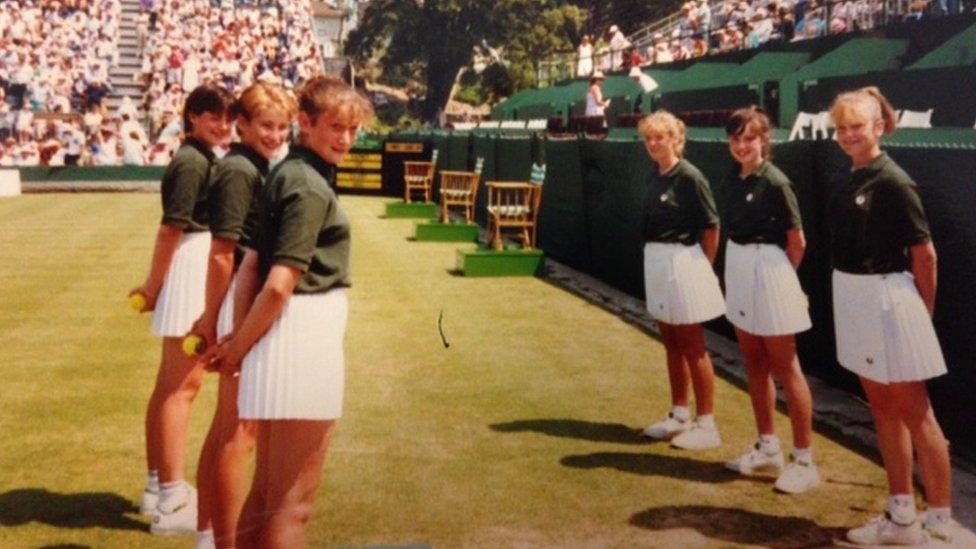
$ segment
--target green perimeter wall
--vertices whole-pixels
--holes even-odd
[[[166,166],[113,166],[87,167],[72,166],[70,167],[38,167],[18,168],[22,182],[80,182],[107,181],[160,181]]]
[[[470,142],[470,165],[478,155],[486,157],[484,180],[528,179],[531,161],[544,158],[548,166],[539,221],[539,246],[550,257],[596,277],[633,296],[643,299],[642,252],[642,211],[646,176],[652,168],[640,141],[550,140],[537,138],[505,139],[495,136],[462,137]],[[930,383],[937,411],[957,450],[976,458],[976,437],[969,435],[968,424],[976,397],[968,388],[976,381],[976,285],[971,282],[976,268],[976,200],[976,153],[973,149],[893,144],[887,150],[917,181],[929,219],[939,259],[939,293],[934,321],[951,373]],[[846,160],[833,142],[802,141],[779,144],[774,150],[774,162],[793,180],[799,199],[809,248],[798,274],[805,292],[809,295],[814,328],[797,338],[804,370],[832,384],[858,393],[857,379],[836,363],[829,281],[830,273],[823,208],[832,190],[832,177],[847,168]],[[689,140],[686,157],[708,176],[721,209],[724,177],[733,166],[723,140]],[[712,322],[709,327],[732,337],[731,326],[723,319]],[[476,216],[480,224],[485,222],[485,195],[483,185]],[[715,269],[721,275],[725,260],[720,252]]]

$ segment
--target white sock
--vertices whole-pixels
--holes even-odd
[[[794,460],[801,460],[808,461],[812,463],[812,448],[807,448],[803,449],[795,448],[793,451]]]
[[[768,454],[776,454],[781,452],[780,440],[777,435],[773,434],[770,435],[762,434],[759,437],[759,444],[762,451]]]
[[[690,420],[690,409],[686,406],[674,406],[671,411],[673,418],[679,421],[684,422]]]
[[[714,429],[715,427],[714,414],[708,414],[706,415],[698,415],[697,420],[698,424],[703,428],[708,429]]]
[[[948,523],[951,519],[952,515],[951,511],[951,507],[928,507],[925,516],[925,522],[928,524],[933,524]]]
[[[166,513],[170,513],[187,502],[189,495],[185,482],[181,480],[173,482],[160,484],[159,501],[157,508],[162,512]]]
[[[896,494],[891,496],[888,509],[893,521],[900,525],[906,526],[911,524],[916,520],[917,516],[914,498],[912,494]]]
[[[158,470],[149,470],[146,489],[150,492],[158,492],[160,488],[158,478]]]
[[[213,530],[207,530],[203,531],[197,531],[197,542],[198,546],[203,545],[215,546],[215,541],[214,534]]]

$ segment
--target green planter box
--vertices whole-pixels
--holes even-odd
[[[423,202],[407,203],[400,201],[398,202],[386,203],[385,218],[406,218],[429,219],[436,219],[438,216],[438,209],[436,204]]]
[[[416,240],[427,242],[477,242],[478,238],[478,225],[474,224],[470,224],[456,223],[446,224],[438,222],[416,223]]]
[[[500,251],[485,249],[478,249],[473,251],[457,250],[457,269],[463,276],[476,277],[534,276],[540,273],[544,259],[544,253],[540,250],[526,250],[516,249]]]

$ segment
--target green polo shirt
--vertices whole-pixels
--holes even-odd
[[[161,183],[161,191],[163,214],[161,223],[188,232],[200,232],[208,230],[208,209],[207,205],[208,185],[214,154],[206,145],[192,138],[187,138],[165,170]]]
[[[252,148],[242,144],[235,143],[231,145],[229,153],[214,164],[208,195],[210,230],[214,237],[238,242],[235,252],[235,263],[239,265],[245,249],[253,247],[252,241],[257,227],[257,204],[261,186],[268,173],[269,162]]]
[[[708,181],[700,171],[686,160],[682,159],[667,173],[662,175],[656,169],[647,177],[647,193],[644,212],[644,237],[646,242],[680,243],[686,245],[698,244],[703,230],[719,225],[719,218]]]
[[[740,169],[738,165],[729,174],[724,183],[723,229],[731,240],[739,244],[770,243],[785,249],[787,242],[787,230],[802,228],[802,222],[796,194],[790,181],[780,170],[769,162],[764,162],[756,172],[743,179],[739,175]]]
[[[335,178],[336,168],[305,147],[293,146],[288,156],[272,171],[261,193],[258,236],[255,240],[255,248],[259,254],[259,274],[265,280],[273,265],[284,265],[298,269],[303,273],[294,290],[298,294],[323,293],[333,288],[350,286],[349,256],[350,252],[350,225],[329,182]]]
[[[931,241],[929,228],[916,185],[909,175],[884,153],[869,165],[848,173],[841,174],[834,182],[834,191],[828,204],[827,219],[831,235],[831,247],[833,266],[840,271],[856,274],[883,274],[911,270],[909,247]]]

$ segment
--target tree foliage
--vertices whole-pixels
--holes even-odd
[[[569,3],[552,0],[375,0],[366,6],[358,27],[347,37],[346,52],[363,65],[370,59],[377,61],[382,72],[381,80],[391,85],[404,86],[417,83],[425,94],[422,110],[424,120],[433,120],[446,103],[460,71],[470,66],[477,48],[501,51],[502,63],[491,72],[491,90],[496,93],[507,88],[517,89],[535,84],[535,62],[555,50],[572,48],[581,32],[586,20],[586,12]]]

